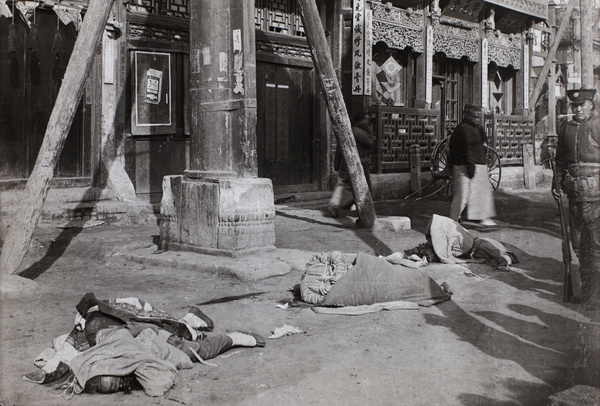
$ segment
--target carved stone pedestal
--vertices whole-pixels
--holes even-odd
[[[232,256],[239,256],[263,250],[274,249],[275,237],[274,226],[275,214],[272,181],[265,178],[244,178],[232,176],[208,176],[197,179],[182,175],[163,177],[163,198],[161,203],[160,244],[161,249],[190,251],[199,253]]]

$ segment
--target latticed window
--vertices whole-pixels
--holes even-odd
[[[446,102],[446,117],[447,125],[458,122],[459,116],[459,66],[454,63],[447,63]]]
[[[153,14],[167,16],[189,19],[189,0],[135,0],[127,4],[127,9],[132,12]]]
[[[255,0],[255,20],[256,28],[262,31],[298,37],[305,37],[305,34],[301,18],[301,12],[296,0]]]
[[[461,110],[462,106],[466,101],[463,100],[466,93],[470,94],[472,90],[463,88],[466,84],[465,75],[470,75],[470,66],[464,66],[462,61],[437,56],[434,58],[433,73],[434,76],[443,81],[443,95],[441,95],[440,100],[432,100],[432,105],[441,107],[438,103],[443,103],[443,109],[441,111],[445,129],[447,133],[451,132],[461,119]]]

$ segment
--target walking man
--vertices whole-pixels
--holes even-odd
[[[332,216],[337,218],[339,215],[339,211],[348,209],[354,204],[354,200],[348,167],[343,158],[339,145],[335,157],[334,169],[338,171],[338,179],[329,203],[329,211]],[[370,162],[369,154],[374,142],[374,138],[371,131],[369,120],[369,116],[365,111],[360,111],[353,116],[351,129],[356,142],[359,155],[367,184],[371,193],[372,191],[369,166]]]
[[[495,227],[496,223],[492,220],[496,213],[492,187],[489,181],[485,143],[486,137],[485,131],[481,123],[483,118],[482,107],[472,104],[466,104],[463,111],[463,120],[455,129],[450,138],[448,163],[453,167],[453,183],[452,200],[450,210],[450,218],[455,221],[463,220],[478,221],[480,226],[486,228]],[[461,218],[464,211],[465,217]]]

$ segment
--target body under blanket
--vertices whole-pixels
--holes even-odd
[[[427,306],[448,300],[450,296],[444,289],[420,269],[409,268],[389,263],[386,259],[359,252],[353,266],[334,284],[323,300],[323,306],[349,306],[368,305],[396,301],[408,301]]]

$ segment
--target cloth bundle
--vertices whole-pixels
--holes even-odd
[[[314,255],[312,259],[306,264],[304,273],[301,279],[300,290],[302,300],[308,303],[315,304],[321,304],[325,296],[331,288],[342,276],[346,274],[352,265],[345,257],[344,254],[338,251],[334,251],[329,253],[322,253]]]

